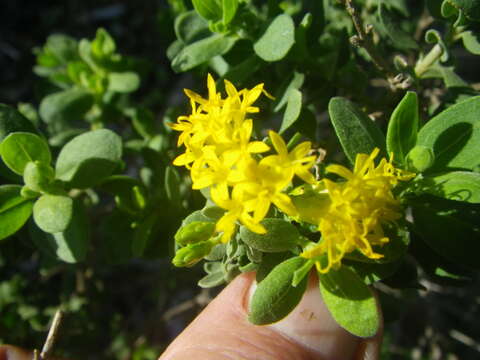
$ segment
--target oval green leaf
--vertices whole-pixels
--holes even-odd
[[[279,132],[282,133],[293,125],[298,119],[302,109],[302,94],[299,90],[295,89],[291,89],[288,100],[287,105],[283,118],[280,130]]]
[[[424,191],[431,194],[448,199],[453,200],[466,202],[480,204],[480,173],[461,171],[457,171],[431,177],[425,177],[423,183],[425,186]]]
[[[36,133],[36,130],[33,124],[17,110],[9,106],[0,103],[0,142],[3,141],[6,136],[13,132],[23,132]]]
[[[33,207],[33,218],[38,227],[45,232],[50,233],[57,233],[65,231],[71,222],[73,214],[73,201],[70,197],[61,195],[51,195],[47,194],[40,197],[35,203]]]
[[[222,8],[223,12],[222,21],[224,25],[228,25],[233,19],[234,18],[237,11],[239,1],[237,0],[223,0],[222,3]]]
[[[122,93],[129,93],[137,90],[140,84],[140,78],[136,73],[132,72],[112,72],[108,74],[108,90],[110,91]]]
[[[21,190],[21,186],[15,185],[2,185],[0,188],[0,239],[3,239],[17,232],[26,222],[32,213],[33,201],[25,198],[20,195]]]
[[[82,118],[86,112],[90,109],[93,104],[93,96],[89,93],[82,89],[72,88],[71,89],[59,92],[49,95],[42,100],[39,111],[41,117],[44,122],[48,124],[60,122],[71,123]]]
[[[0,145],[0,153],[4,162],[11,170],[20,175],[22,175],[28,162],[38,161],[42,163],[49,164],[51,161],[51,155],[48,144],[40,137],[32,133],[24,132],[15,132],[17,133],[12,133],[5,138]]]
[[[89,225],[85,209],[82,203],[77,200],[74,200],[73,213],[72,219],[66,230],[60,233],[52,234],[58,246],[57,255],[61,260],[70,263],[76,263],[85,260],[88,248],[89,240]]]
[[[372,292],[352,270],[344,266],[337,270],[331,270],[326,274],[320,275],[320,290],[324,301],[332,316],[340,326],[354,335],[365,338],[374,336],[379,330],[380,320],[376,302]]]
[[[388,126],[386,141],[388,155],[393,152],[395,161],[401,164],[405,164],[405,158],[408,153],[415,145],[417,136],[419,120],[417,94],[414,92],[408,91],[392,113]]]
[[[328,107],[329,115],[337,135],[345,153],[352,164],[355,163],[356,155],[360,153],[369,154],[377,147],[381,150],[383,157],[385,154],[385,137],[379,127],[364,113],[360,110],[358,106],[346,99],[339,97],[335,97],[330,100]]]
[[[255,249],[265,252],[281,252],[289,250],[295,247],[298,243],[300,235],[296,227],[289,222],[282,219],[272,218],[266,218],[261,223],[267,231],[266,234],[258,234],[251,231],[247,228],[243,226],[240,227],[240,237],[245,243]]]
[[[208,61],[214,57],[219,55],[223,55],[231,49],[237,40],[237,38],[230,37],[218,34],[214,34],[207,38],[195,42],[183,48],[174,58],[171,63],[172,69],[176,72],[184,72]]]
[[[480,210],[478,205],[432,197],[425,198],[421,197],[412,207],[412,213],[416,232],[429,247],[444,258],[451,261],[456,264],[469,267],[475,269],[480,269],[480,264],[478,260],[478,254],[480,251],[480,229],[478,225],[478,221],[480,214]]]
[[[274,19],[265,32],[257,41],[254,45],[254,50],[257,55],[264,60],[269,62],[278,61],[285,57],[295,42],[295,27],[292,18],[286,14],[281,14]]]
[[[287,316],[295,307],[300,301],[306,289],[307,283],[307,276],[295,288],[291,285],[294,273],[299,268],[305,263],[305,259],[298,257],[294,257],[283,262],[277,266],[259,283],[251,300],[249,305],[250,309],[248,318],[251,323],[258,325],[264,325],[276,322]]]
[[[177,39],[181,41],[184,44],[189,44],[195,41],[205,37],[210,34],[208,27],[208,22],[194,11],[188,11],[182,13],[175,19],[174,28]]]
[[[101,129],[82,134],[74,138],[63,147],[58,157],[56,164],[56,175],[57,179],[67,182],[70,186],[78,188],[87,188],[102,182],[106,177],[110,176],[115,169],[120,164],[122,153],[122,142],[120,137],[112,131],[105,129]]]
[[[192,3],[196,11],[204,18],[208,20],[215,21],[221,19],[222,15],[222,10],[217,0],[192,0]]]
[[[480,96],[476,96],[454,105],[450,107],[433,118],[422,127],[418,133],[417,144],[427,147],[433,151],[435,158],[434,164],[430,167],[430,171],[442,172],[449,168],[469,170],[473,170],[480,165]]]

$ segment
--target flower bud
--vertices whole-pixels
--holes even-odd
[[[435,157],[431,149],[421,145],[419,146],[415,146],[408,154],[406,158],[408,167],[411,170],[417,172],[423,172],[433,165]]]
[[[54,171],[49,164],[42,163],[38,161],[33,162],[28,162],[25,167],[23,176],[25,185],[30,189],[37,192],[47,192],[55,176]]]
[[[215,222],[194,221],[180,228],[175,235],[175,241],[179,244],[183,246],[189,244],[194,244],[199,242],[208,240],[213,234],[215,230]]]
[[[204,241],[193,244],[189,244],[186,246],[177,250],[176,254],[172,262],[175,266],[180,267],[190,267],[194,265],[210,253],[212,249],[218,242],[212,239],[210,240]]]

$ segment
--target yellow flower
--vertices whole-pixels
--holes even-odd
[[[273,131],[269,131],[269,136],[276,151],[277,151],[278,155],[272,155],[265,158],[265,162],[271,165],[280,167],[286,169],[291,169],[298,176],[306,182],[311,184],[315,182],[315,179],[309,170],[311,169],[315,162],[316,156],[307,156],[311,149],[311,142],[303,142],[298,145],[289,153],[285,142],[280,135]]]
[[[279,166],[271,166],[268,162],[266,157],[258,163],[252,159],[247,163],[244,169],[245,180],[236,186],[250,196],[251,200],[254,204],[254,220],[259,223],[266,215],[272,203],[276,205],[281,211],[290,216],[295,216],[297,212],[296,209],[288,195],[283,192],[290,183],[293,177],[293,170],[290,168],[283,168]]]
[[[405,181],[410,179],[416,175],[396,168],[390,162],[383,158],[376,167],[374,161],[380,151],[376,148],[370,155],[362,154],[357,155],[353,172],[341,165],[331,165],[326,168],[327,172],[334,173],[344,178],[346,181],[336,183],[327,179],[320,181],[329,197],[329,203],[323,203],[321,210],[318,214],[318,228],[321,234],[321,241],[315,246],[309,247],[300,255],[306,258],[315,260],[318,271],[324,273],[340,265],[342,259],[345,254],[357,250],[370,259],[380,259],[382,255],[374,252],[372,246],[385,244],[390,240],[384,235],[382,224],[397,220],[402,216],[400,204],[391,191],[399,180]],[[328,257],[326,263],[321,260],[324,256]]]
[[[230,240],[236,229],[236,222],[239,221],[252,231],[262,234],[266,233],[266,229],[262,225],[255,221],[250,214],[253,210],[254,203],[250,201],[244,192],[240,188],[236,187],[233,189],[231,197],[230,197],[226,188],[222,187],[211,188],[211,196],[213,201],[219,206],[228,211],[218,220],[216,226],[216,231],[222,233],[221,240],[224,244]]]
[[[250,89],[237,90],[233,84],[225,79],[226,98],[222,99],[221,94],[217,92],[215,82],[209,74],[207,79],[208,95],[207,99],[190,90],[184,90],[190,100],[192,111],[190,115],[178,117],[177,122],[170,127],[181,133],[178,140],[178,146],[185,146],[185,152],[174,159],[174,165],[187,167],[190,171],[193,190],[209,187],[212,200],[227,212],[216,224],[216,232],[221,233],[222,242],[228,241],[234,233],[238,221],[255,233],[265,233],[265,228],[259,223],[266,215],[271,205],[275,205],[286,214],[292,216],[296,215],[296,209],[291,200],[284,192],[295,174],[311,183],[315,180],[309,170],[315,160],[315,156],[308,156],[311,145],[308,141],[297,146],[289,153],[283,139],[277,133],[269,132],[272,142],[278,154],[265,157],[257,161],[258,155],[269,150],[269,146],[262,142],[252,140],[253,120],[246,118],[249,114],[258,112],[259,108],[252,105],[261,94],[271,97],[260,84]]]

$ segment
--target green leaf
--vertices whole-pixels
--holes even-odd
[[[118,166],[121,160],[122,152],[122,142],[120,137],[110,130],[105,129],[101,129],[82,134],[74,138],[63,147],[59,154],[56,164],[56,173],[57,179],[67,182],[70,186],[78,188],[87,188],[97,184],[110,175]]]
[[[299,117],[302,109],[302,94],[299,90],[295,89],[291,89],[289,93],[290,93],[288,100],[287,106],[284,114],[280,130],[279,132],[282,133],[293,125]]]
[[[92,107],[94,99],[92,95],[83,89],[72,88],[67,90],[59,92],[46,96],[41,102],[39,112],[43,121],[48,124],[60,122],[67,123],[71,123],[77,120],[82,119],[86,112]]]
[[[66,63],[74,60],[78,58],[77,45],[77,41],[71,37],[63,34],[51,34],[47,39],[46,45],[44,47],[42,55],[47,53],[54,56],[58,60],[62,63]]]
[[[339,270],[331,270],[327,273],[320,276],[320,290],[324,301],[332,316],[338,324],[353,335],[365,338],[374,336],[379,330],[380,320],[376,302],[372,292],[353,271],[343,265]]]
[[[335,97],[330,100],[328,108],[330,117],[336,133],[345,153],[351,162],[355,163],[356,155],[360,153],[369,154],[377,147],[381,150],[382,156],[385,156],[385,137],[378,126],[365,114],[360,110],[358,106],[346,99],[339,97]]]
[[[415,230],[430,248],[434,250],[436,253],[458,265],[470,267],[476,269],[480,269],[480,264],[478,260],[478,254],[480,251],[480,229],[478,225],[478,221],[480,214],[480,210],[479,205],[431,197],[421,197],[412,206],[412,212],[415,228]]]
[[[101,251],[102,261],[108,264],[119,264],[127,261],[133,258],[134,238],[134,230],[132,227],[132,222],[131,217],[115,209],[104,217],[102,220],[100,230],[102,240],[99,244],[99,248]]]
[[[89,226],[83,204],[77,200],[74,200],[72,218],[68,227],[62,232],[53,234],[42,232],[32,221],[29,227],[31,238],[37,247],[42,251],[52,257],[68,263],[76,263],[84,260],[86,256],[89,242]],[[112,243],[111,249],[118,247],[118,240],[114,247]],[[123,224],[122,222],[117,222],[116,226]],[[120,241],[124,237],[119,237]],[[101,239],[103,244],[104,238]]]
[[[461,10],[464,14],[469,20],[478,21],[480,21],[480,2],[477,0],[445,0],[458,10]]]
[[[37,131],[35,127],[30,120],[29,120],[21,113],[14,108],[0,103],[0,144],[4,139],[5,137],[11,133],[16,132],[27,132],[36,133]],[[2,160],[0,163],[0,175],[12,182],[17,183],[22,180],[14,173],[6,167]],[[26,104],[20,104],[19,106]]]
[[[284,91],[282,96],[277,96],[278,100],[276,102],[274,109],[275,112],[279,111],[288,101],[290,97],[290,92],[295,89],[297,90],[302,86],[304,82],[305,76],[303,73],[300,73],[295,71],[291,80],[288,84],[288,85]]]
[[[172,68],[175,72],[184,72],[208,61],[214,57],[219,55],[223,55],[231,49],[237,40],[237,38],[230,37],[218,34],[215,34],[207,38],[195,42],[185,47],[176,55],[171,64]]]
[[[471,31],[466,31],[461,33],[461,37],[465,48],[471,53],[476,55],[480,55],[480,42],[478,38],[478,34],[475,33]]]
[[[414,39],[413,36],[404,31],[396,22],[394,17],[387,9],[385,5],[381,3],[378,9],[378,15],[381,23],[386,34],[395,46],[396,47],[403,50],[416,49],[418,48],[418,45]]]
[[[221,208],[217,206],[205,206],[201,211],[203,215],[212,219],[218,220],[219,219],[225,214],[225,209]]]
[[[193,222],[199,221],[200,222],[215,222],[215,220],[211,218],[206,216],[202,211],[203,210],[198,210],[193,212],[184,219],[181,226],[185,226]]]
[[[256,273],[256,281],[259,283],[279,264],[288,259],[292,257],[292,252],[283,252],[279,253],[263,253],[262,260]]]
[[[386,138],[387,153],[389,154],[393,152],[394,155],[393,159],[401,164],[404,164],[406,155],[415,145],[417,136],[419,120],[418,109],[418,102],[416,93],[408,91],[393,112],[390,118]]]
[[[210,34],[208,27],[208,22],[203,18],[199,16],[197,12],[193,11],[189,11],[181,14],[175,19],[174,28],[177,39],[181,41],[184,44],[189,44],[206,37]]]
[[[444,174],[430,177],[425,177],[422,183],[426,187],[422,190],[430,194],[452,200],[460,201],[479,204],[480,202],[480,173],[461,171],[455,171]]]
[[[132,254],[137,257],[142,256],[147,246],[151,236],[153,230],[155,226],[158,221],[158,218],[156,214],[152,214],[138,224],[136,224],[133,241],[132,242]]]
[[[376,282],[391,276],[396,272],[400,265],[401,261],[395,261],[397,262],[381,263],[376,263],[356,262],[351,266],[352,270],[358,275],[365,284],[370,285]]]
[[[181,180],[178,171],[172,166],[167,166],[165,173],[165,190],[168,200],[173,204],[180,204],[180,184]]]
[[[73,199],[67,196],[59,195],[51,195],[47,194],[40,197],[35,203],[33,207],[33,218],[38,227],[45,232],[50,233],[57,233],[65,231],[71,223],[73,215]]]
[[[208,20],[215,21],[222,19],[222,8],[217,0],[192,0],[192,3],[196,11],[204,18]]]
[[[435,157],[434,163],[430,168],[431,172],[436,171],[442,172],[449,168],[473,170],[480,165],[480,95],[456,104],[448,108],[433,118],[422,127],[418,133],[417,144],[424,146],[432,151]]]
[[[112,72],[108,74],[108,90],[111,91],[123,93],[129,93],[137,90],[140,84],[140,78],[136,73],[132,72]]]
[[[62,232],[50,235],[56,245],[56,254],[60,260],[69,263],[75,263],[85,260],[88,248],[89,238],[89,226],[84,208],[80,201],[74,199],[72,218],[67,228]]]
[[[114,195],[116,204],[121,210],[133,215],[137,215],[142,212],[145,206],[145,199],[144,199],[146,191],[142,183],[137,179],[123,175],[114,175],[107,178],[100,184],[99,189],[105,191]]]
[[[287,316],[295,307],[300,301],[306,289],[307,281],[306,277],[295,287],[291,286],[294,272],[304,264],[306,260],[299,257],[294,257],[283,262],[277,266],[259,283],[249,304],[250,309],[248,317],[249,321],[256,325],[264,325],[276,322]]]
[[[102,28],[97,30],[95,39],[91,43],[91,51],[94,56],[98,58],[102,58],[109,57],[114,54],[116,49],[116,45],[114,40],[106,30]]]
[[[276,17],[268,27],[264,34],[254,43],[254,50],[257,55],[264,60],[270,62],[278,61],[285,57],[295,42],[295,27],[292,18],[286,14],[281,14]]]
[[[225,281],[225,275],[224,271],[220,271],[209,274],[208,274],[198,281],[198,286],[202,288],[210,288],[215,287],[221,285],[226,282]]]
[[[234,18],[237,11],[238,5],[238,0],[223,0],[222,2],[222,6],[223,14],[222,21],[224,25],[228,25],[233,19]]]
[[[27,163],[24,170],[24,182],[27,187],[32,190],[36,192],[49,192],[53,181],[55,176],[53,168],[48,164],[42,163],[37,161]]]
[[[0,239],[3,239],[17,232],[26,222],[32,213],[33,201],[25,198],[20,195],[21,190],[21,186],[15,185],[0,185]]]
[[[247,228],[243,226],[240,227],[240,237],[245,243],[255,249],[265,252],[282,252],[294,248],[298,243],[300,235],[296,227],[289,222],[282,219],[272,218],[266,218],[261,223],[267,231],[266,234],[258,234],[251,231]]]
[[[44,139],[32,133],[22,132],[15,132],[7,136],[0,145],[0,154],[3,160],[8,167],[17,174],[22,175],[28,162],[38,161],[42,163],[49,164],[51,161],[51,154],[48,145]]]
[[[3,141],[6,136],[13,132],[23,132],[36,133],[37,131],[32,123],[18,111],[14,108],[0,103],[0,142]]]
[[[430,44],[437,44],[441,47],[442,51],[440,58],[441,62],[446,62],[449,58],[449,49],[442,38],[440,32],[434,29],[428,29],[425,34],[425,41]]]

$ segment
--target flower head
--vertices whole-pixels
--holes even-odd
[[[328,194],[328,205],[322,204],[322,210],[318,214],[318,228],[321,234],[321,241],[315,246],[308,248],[300,255],[308,259],[315,259],[318,271],[323,273],[328,272],[330,268],[339,266],[344,254],[357,250],[370,259],[378,259],[383,256],[375,252],[373,246],[386,244],[390,239],[384,235],[382,224],[397,220],[402,216],[400,203],[394,196],[392,191],[397,182],[411,179],[414,174],[395,168],[392,163],[383,158],[376,167],[374,161],[380,151],[376,148],[370,155],[362,154],[357,155],[353,171],[339,165],[328,165],[325,171],[339,175],[347,181],[337,182],[325,179],[320,182],[324,193]],[[326,256],[328,261],[320,260]]]
[[[250,89],[237,90],[233,84],[225,80],[226,99],[217,92],[215,82],[209,74],[207,81],[208,93],[207,99],[190,90],[185,90],[186,95],[190,98],[192,113],[187,116],[180,116],[175,124],[171,125],[172,129],[180,132],[177,146],[185,146],[185,152],[177,157],[173,163],[178,166],[186,166],[190,171],[193,189],[200,189],[209,187],[212,200],[226,211],[216,224],[216,232],[222,233],[221,240],[226,243],[235,232],[237,223],[241,223],[252,231],[258,233],[264,233],[266,229],[260,224],[273,203],[287,215],[293,216],[297,211],[290,198],[285,192],[295,174],[309,182],[315,181],[309,170],[315,160],[315,156],[308,156],[310,149],[310,143],[306,142],[297,146],[289,153],[283,139],[276,132],[270,132],[270,138],[278,154],[262,158],[257,154],[263,154],[271,149],[265,142],[252,140],[253,120],[248,118],[249,114],[260,112],[259,108],[252,105],[262,93],[269,97],[261,83]]]

